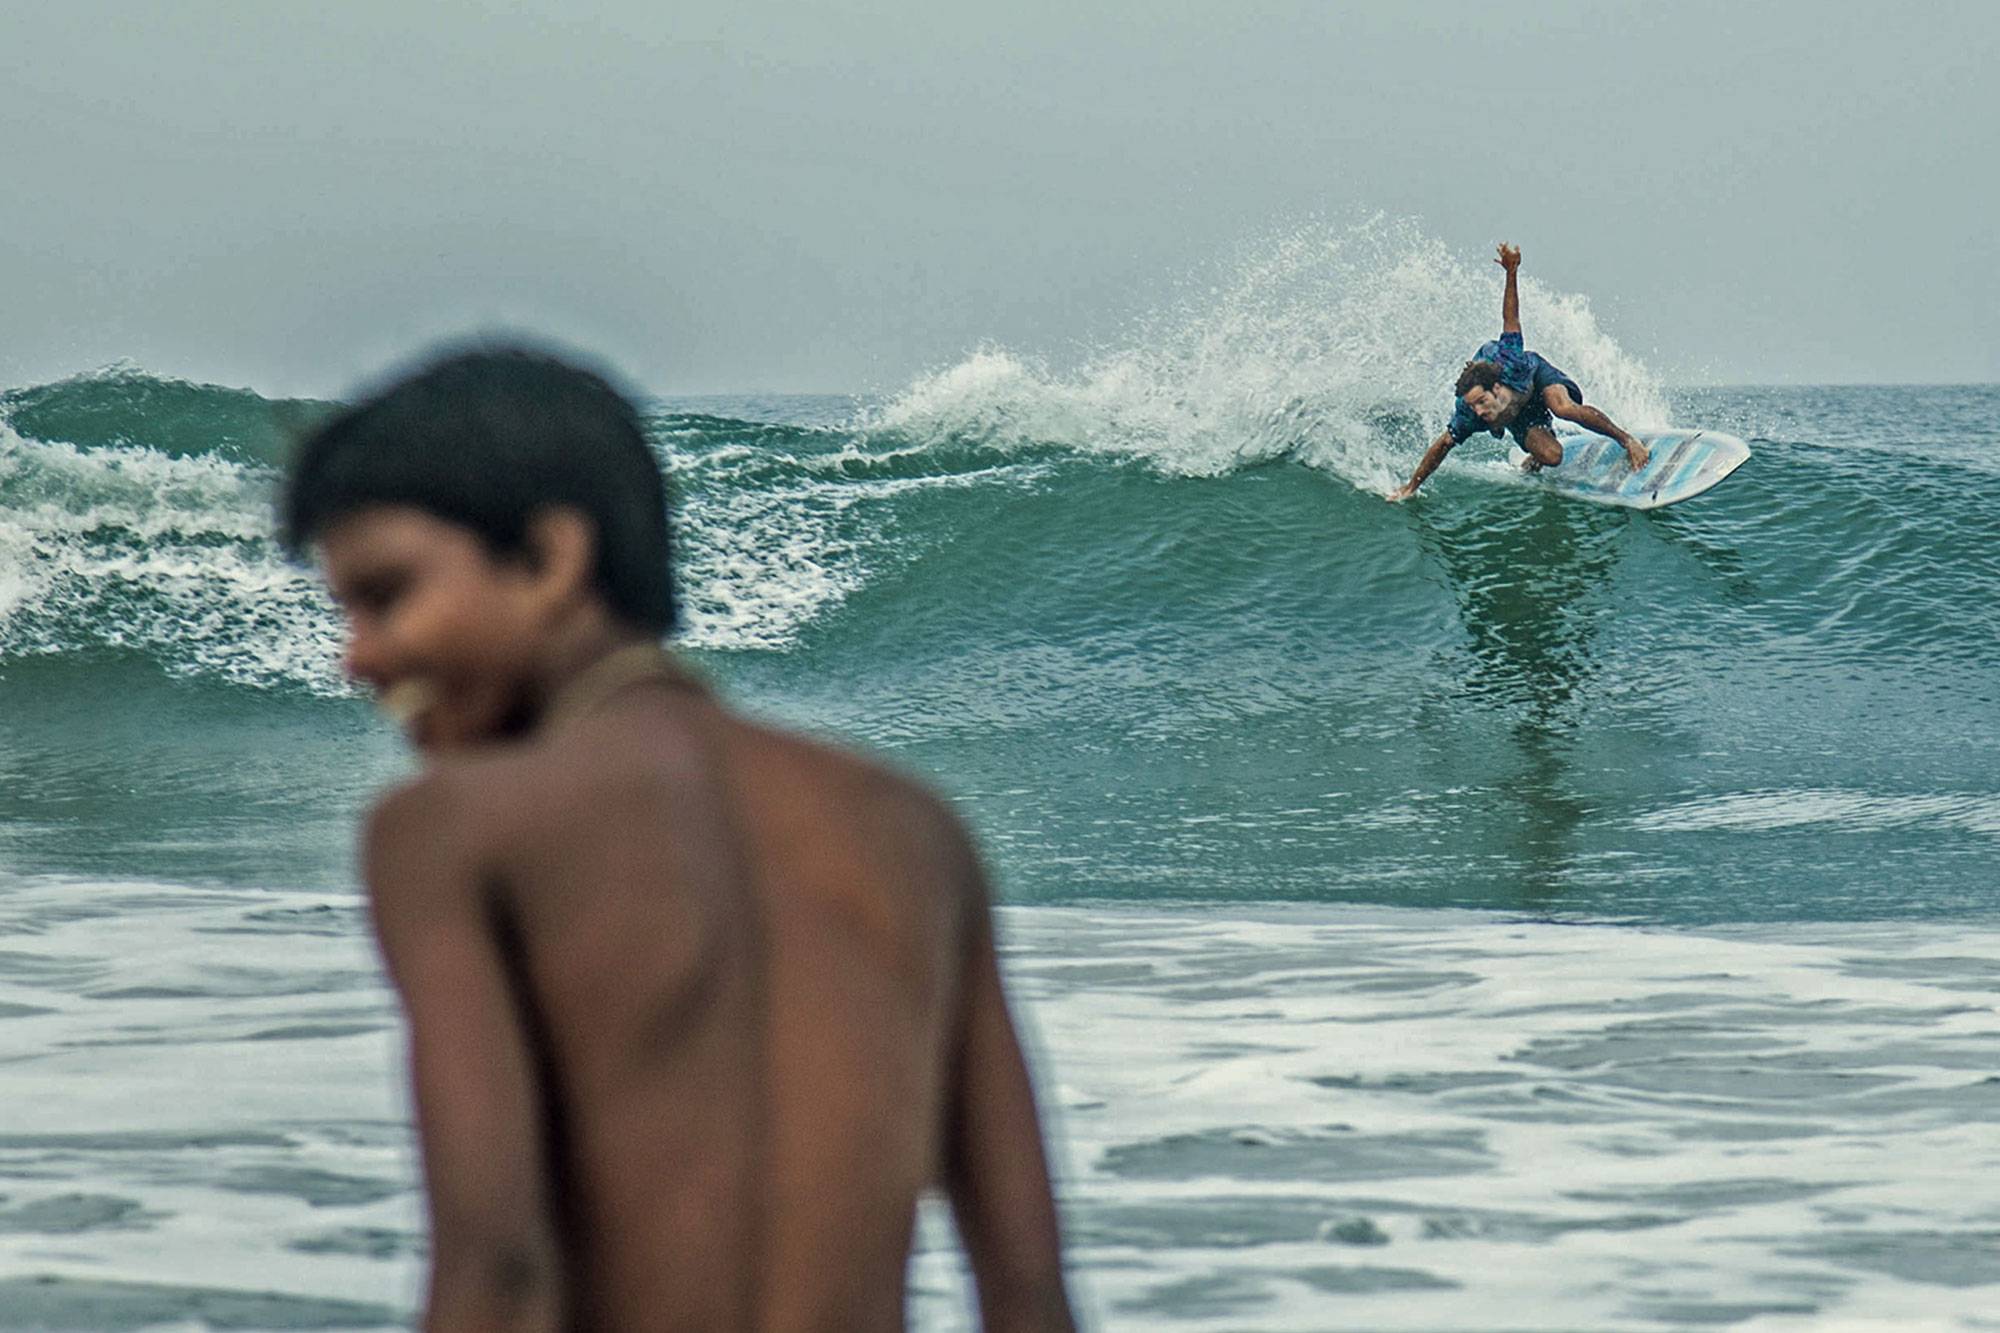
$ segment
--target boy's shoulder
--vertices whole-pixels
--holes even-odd
[[[364,849],[392,849],[407,842],[430,843],[434,855],[477,856],[551,824],[570,827],[620,809],[623,795],[639,790],[724,783],[756,794],[759,806],[781,808],[801,818],[925,843],[954,863],[972,864],[976,859],[969,834],[953,806],[924,783],[873,756],[749,718],[710,698],[701,704],[699,720],[683,718],[655,733],[641,734],[614,715],[585,719],[559,733],[437,758],[423,771],[380,797],[366,821]]]
[[[493,745],[470,751],[432,756],[420,772],[390,788],[374,802],[363,824],[362,853],[371,883],[385,870],[417,868],[444,871],[484,868],[520,834],[530,834],[551,819],[560,820],[585,797],[589,766],[554,762],[538,743],[528,741]]]
[[[371,864],[383,857],[406,859],[419,854],[433,860],[455,858],[464,852],[471,834],[476,833],[482,804],[480,782],[467,780],[468,761],[450,758],[433,762],[420,773],[396,785],[377,798],[364,821],[362,840],[363,855]]]

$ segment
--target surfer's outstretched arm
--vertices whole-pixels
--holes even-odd
[[[1519,314],[1519,301],[1517,285],[1517,271],[1522,259],[1518,248],[1503,242],[1499,245],[1497,262],[1502,266],[1506,274],[1503,296],[1503,333],[1518,333],[1522,332]]]
[[[1456,444],[1448,429],[1432,442],[1421,459],[1411,480],[1405,485],[1390,493],[1388,497],[1393,503],[1410,498]]]

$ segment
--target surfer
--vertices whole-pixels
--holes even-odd
[[[1564,452],[1552,429],[1555,416],[1622,443],[1634,472],[1645,466],[1649,455],[1645,445],[1594,407],[1584,404],[1581,387],[1537,353],[1525,350],[1519,315],[1517,272],[1522,259],[1518,248],[1501,242],[1496,260],[1506,272],[1502,309],[1503,331],[1499,339],[1485,343],[1463,368],[1455,384],[1456,406],[1446,430],[1430,444],[1409,482],[1389,494],[1389,500],[1402,501],[1412,495],[1452,449],[1483,429],[1496,437],[1509,432],[1528,456],[1527,469],[1561,464]]]
[[[935,1182],[954,1206],[987,1328],[1070,1330],[1056,1217],[1030,1080],[1003,995],[987,889],[967,832],[943,801],[874,763],[739,717],[658,645],[675,620],[665,485],[630,404],[599,377],[536,353],[491,349],[443,360],[330,419],[299,448],[281,505],[287,545],[312,551],[346,622],[345,670],[397,718],[424,759],[423,772],[379,801],[366,824],[363,864],[378,946],[403,1006],[431,1226],[425,1330],[901,1329],[916,1201]]]

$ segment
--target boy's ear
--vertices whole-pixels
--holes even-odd
[[[587,593],[594,571],[597,541],[595,525],[580,511],[568,506],[554,506],[538,512],[529,520],[524,551],[525,564],[536,582],[556,601]]]

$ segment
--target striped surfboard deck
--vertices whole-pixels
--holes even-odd
[[[1654,509],[1699,496],[1733,473],[1751,456],[1744,441],[1721,431],[1674,430],[1638,434],[1649,450],[1648,464],[1636,474],[1631,470],[1623,447],[1609,438],[1589,433],[1563,438],[1564,462],[1530,475],[1529,481],[1584,500],[1639,509]]]

